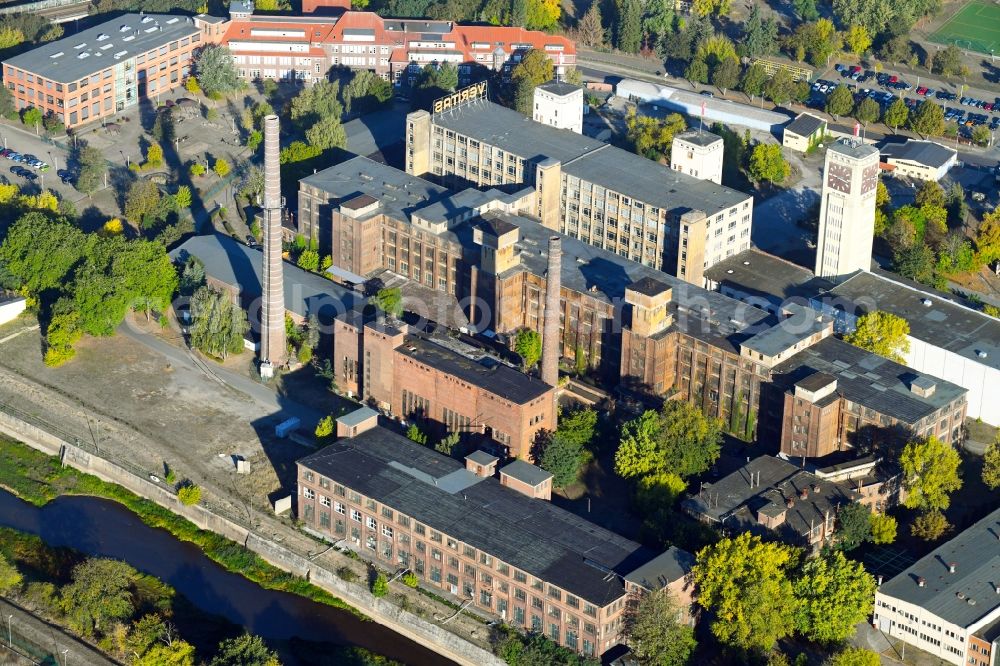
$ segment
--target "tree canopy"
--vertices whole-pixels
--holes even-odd
[[[208,96],[222,95],[239,90],[244,86],[236,70],[233,57],[228,48],[216,45],[209,45],[202,48],[195,57],[194,66],[194,72],[201,88]]]
[[[795,622],[797,632],[810,640],[826,644],[839,643],[854,633],[855,625],[865,620],[871,612],[877,583],[872,575],[866,572],[862,564],[846,558],[842,552],[837,550],[806,560],[802,565],[793,583],[793,589],[797,600]]]
[[[797,553],[792,547],[777,543],[766,543],[746,532],[734,538],[726,538],[699,551],[692,574],[697,590],[697,603],[712,612],[711,631],[723,644],[738,648],[755,651],[766,651],[772,648],[776,641],[792,633],[795,625],[796,603],[792,584],[786,574],[796,563]]]
[[[89,559],[73,568],[71,583],[63,588],[61,602],[71,627],[85,636],[89,636],[113,621],[127,619],[134,611],[132,586],[139,576],[137,571],[124,562],[108,559]]]
[[[659,666],[683,666],[687,663],[696,645],[693,629],[678,620],[681,610],[669,590],[664,588],[629,598],[623,624],[622,635],[630,648],[632,654],[642,665]]]
[[[910,350],[909,337],[909,324],[905,319],[894,314],[877,310],[861,315],[857,320],[854,331],[845,335],[845,341],[853,345],[900,363],[905,363],[905,358]]]
[[[755,181],[765,181],[771,183],[781,183],[790,175],[790,166],[783,156],[780,145],[759,143],[751,151],[748,172]]]
[[[959,473],[961,459],[954,447],[932,435],[924,439],[908,442],[901,452],[899,460],[903,473],[903,486],[907,493],[904,503],[906,507],[926,510],[940,510],[947,509],[950,503],[950,494],[962,487],[962,482]]]
[[[660,413],[650,410],[623,425],[620,444],[615,456],[616,473],[625,478],[632,478],[669,471],[684,477],[695,475],[705,471],[713,465],[720,455],[722,438],[722,420],[705,416],[696,406],[684,401],[666,401]]]
[[[556,431],[543,447],[538,463],[540,468],[553,474],[553,485],[558,488],[564,488],[575,482],[579,476],[581,465],[584,460],[584,452],[582,443],[577,439],[565,436]]]
[[[246,312],[238,305],[233,302],[231,295],[219,291],[207,286],[201,286],[194,294],[191,301],[192,324],[190,330],[191,345],[207,354],[219,358],[227,358],[229,354],[240,353],[244,347],[244,336],[249,330]]]
[[[538,362],[541,357],[542,344],[540,335],[534,329],[523,328],[518,331],[515,336],[514,349],[521,357],[525,368],[531,368]]]
[[[393,317],[397,317],[401,316],[403,311],[401,290],[398,288],[382,288],[371,299],[373,305],[378,309]]]
[[[210,666],[280,666],[277,654],[269,649],[262,639],[258,636],[247,634],[238,637],[222,641],[219,646],[219,650],[210,663]]]

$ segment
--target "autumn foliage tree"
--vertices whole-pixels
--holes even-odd
[[[908,335],[910,330],[908,322],[903,318],[891,313],[876,310],[862,315],[857,320],[855,330],[845,336],[845,341],[853,345],[900,363],[905,363],[905,356],[909,353],[910,347]]]
[[[961,461],[959,454],[952,446],[932,435],[924,439],[907,442],[898,459],[903,472],[903,486],[907,493],[904,503],[906,507],[927,510],[946,510],[950,503],[950,494],[960,488],[962,484],[959,472]]]

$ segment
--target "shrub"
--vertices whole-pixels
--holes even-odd
[[[411,588],[417,588],[419,584],[419,579],[417,575],[413,572],[409,572],[403,576],[401,580],[407,586]]]
[[[304,364],[308,364],[312,360],[313,356],[313,350],[308,344],[304,344],[300,346],[297,354],[297,358],[300,363]]]
[[[388,581],[385,574],[379,572],[371,584],[371,593],[377,598],[383,598],[388,592]]]
[[[183,505],[187,506],[191,506],[199,503],[201,499],[201,490],[199,486],[193,484],[189,484],[182,487],[178,490],[178,498]]]
[[[352,583],[357,581],[359,577],[357,573],[354,570],[347,566],[343,566],[338,568],[336,572],[339,578],[347,582]]]
[[[192,176],[200,176],[205,174],[206,170],[204,165],[196,162],[189,165],[189,174]]]

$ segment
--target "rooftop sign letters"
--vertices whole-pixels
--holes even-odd
[[[487,98],[487,82],[483,81],[459,90],[452,94],[438,99],[433,102],[433,113],[439,113],[458,106],[463,103],[474,100]]]

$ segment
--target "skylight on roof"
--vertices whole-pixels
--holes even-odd
[[[146,16],[141,19],[141,23],[145,24],[150,22],[154,20],[152,17]]]
[[[166,21],[167,24],[173,24],[178,22],[179,20],[179,18],[175,18],[177,17],[173,18],[172,18]]]
[[[109,43],[110,44],[105,44],[100,47],[101,50],[103,51],[108,49],[113,48],[113,44]]]
[[[110,38],[107,34],[102,33],[97,36],[97,41],[104,41]]]
[[[83,48],[86,47],[86,43],[80,43],[76,45],[73,48],[78,50]]]
[[[90,56],[90,52],[83,52],[79,54],[78,54],[77,58],[82,60],[87,58]]]
[[[124,36],[123,41],[128,42],[134,40],[134,35],[129,35],[125,37]]]
[[[130,28],[128,25],[122,24],[119,29],[120,32],[126,32],[130,30]]]
[[[116,52],[113,57],[117,60],[126,55],[127,55],[127,51],[125,50],[121,50],[123,51]]]
[[[64,51],[60,51],[56,53],[49,56],[53,59],[60,57],[64,55]]]
[[[149,33],[157,31],[159,29],[155,26],[147,28],[143,31],[146,33]]]

